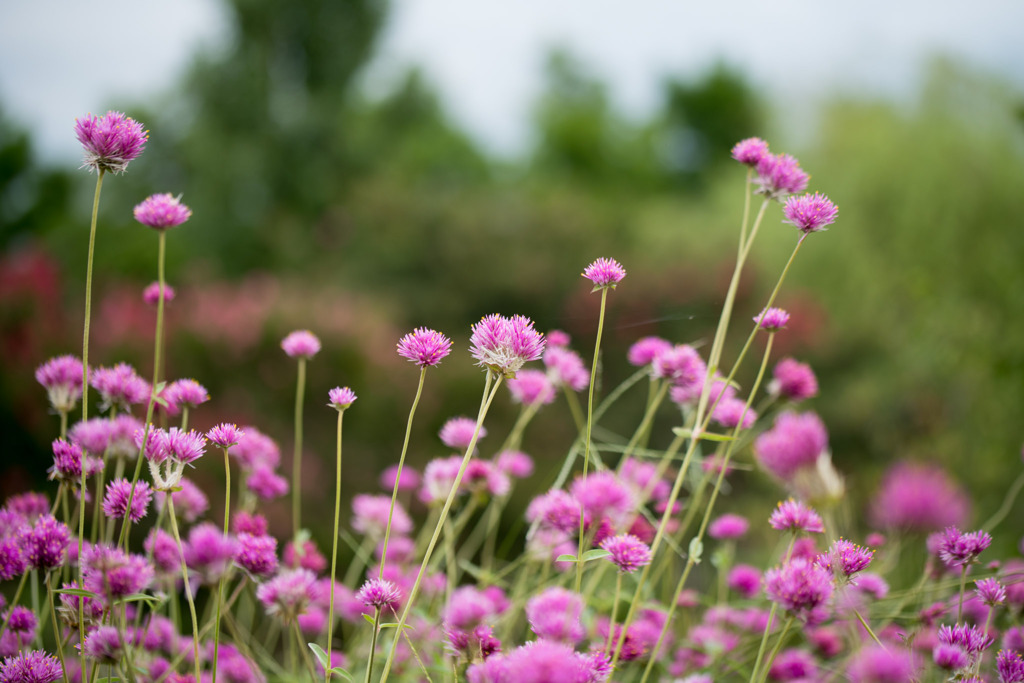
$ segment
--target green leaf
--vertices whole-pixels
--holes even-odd
[[[337,675],[342,678],[349,681],[354,681],[353,677],[349,672],[344,669],[340,667],[336,667],[330,670],[332,675]]]
[[[562,554],[556,558],[555,562],[571,562],[576,563],[577,559],[575,555],[567,554]]]
[[[118,599],[117,602],[135,602],[144,601],[159,605],[163,603],[164,599],[141,593],[136,593]]]
[[[308,646],[314,654],[321,665],[325,670],[329,668],[329,659],[327,654],[320,646],[315,643],[309,642],[311,643],[307,643]]]
[[[373,626],[377,626],[376,625],[374,618],[369,615],[364,613],[362,616],[363,616],[364,620],[365,620]]]
[[[82,589],[70,588],[62,589],[54,589],[53,593],[62,594],[74,595],[98,599],[102,597],[93,592]]]
[[[727,442],[735,440],[731,435],[724,435],[704,431],[706,432],[700,432],[699,439],[708,441],[721,442]],[[676,435],[686,437],[693,437],[693,430],[686,428],[677,427],[672,429]]]
[[[703,544],[699,537],[694,537],[689,544],[689,556],[695,564],[699,564],[701,560],[703,551]]]
[[[582,561],[585,562],[610,556],[612,554],[608,551],[603,549],[592,549],[585,552],[582,556]]]

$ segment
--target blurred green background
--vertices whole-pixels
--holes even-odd
[[[389,92],[369,95],[358,79],[374,53],[387,10],[377,2],[234,0],[228,5],[234,39],[229,48],[198,57],[184,78],[157,100],[114,102],[153,131],[146,152],[123,174],[104,183],[97,248],[92,353],[97,365],[127,360],[149,377],[155,314],[141,303],[141,289],[155,278],[156,237],[131,221],[131,207],[152,192],[182,193],[194,217],[168,236],[168,278],[179,294],[169,309],[169,378],[196,377],[214,398],[194,414],[194,427],[205,428],[225,419],[259,426],[290,452],[295,367],[277,345],[291,329],[310,328],[325,344],[311,365],[306,412],[308,520],[331,503],[319,482],[331,469],[335,412],[325,407],[328,388],[349,384],[360,396],[345,425],[346,494],[376,488],[377,473],[396,460],[418,371],[393,353],[396,340],[417,325],[440,329],[455,341],[453,354],[429,376],[409,455],[414,467],[446,452],[435,435],[446,418],[476,410],[482,377],[467,353],[470,324],[489,312],[530,315],[541,329],[563,328],[589,363],[598,303],[578,273],[598,255],[618,258],[630,275],[611,296],[602,381],[606,390],[630,374],[624,351],[641,335],[657,334],[679,342],[709,342],[735,254],[745,171],[728,157],[732,143],[754,134],[799,157],[813,184],[841,207],[836,226],[807,240],[778,303],[793,312],[794,323],[779,339],[782,352],[813,364],[823,393],[809,405],[827,421],[837,467],[847,475],[854,517],[887,464],[906,457],[941,462],[974,493],[979,520],[992,512],[1020,468],[1024,422],[1024,96],[996,77],[936,56],[914,94],[899,103],[846,94],[824,97],[817,112],[795,112],[724,62],[695,77],[665,78],[658,110],[643,118],[623,114],[596,69],[568,51],[553,50],[546,59],[544,91],[533,108],[531,149],[515,158],[495,157],[456,124],[428,76],[411,67]],[[85,250],[94,179],[82,171],[41,162],[28,132],[5,117],[0,123],[0,449],[3,466],[0,496],[43,481],[57,425],[31,372],[55,353],[80,353]],[[738,296],[734,342],[763,304],[797,236],[772,206]],[[539,464],[529,490],[538,492],[574,437],[568,411],[561,401],[544,410],[523,443]],[[516,409],[504,394],[491,415],[490,452],[509,428]],[[625,434],[638,422],[644,396],[640,389],[607,423]],[[218,482],[217,466],[210,462],[195,473],[199,481]],[[667,408],[655,442],[664,443],[674,418]],[[793,116],[816,122],[794,136]],[[778,495],[758,481],[740,484]],[[751,382],[753,362],[740,379]]]

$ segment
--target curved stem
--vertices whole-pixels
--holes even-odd
[[[1001,506],[981,527],[985,531],[991,532],[1009,513],[1024,484],[1024,473],[1021,473],[1011,486],[1007,493]]]
[[[396,636],[393,641],[380,681],[384,683],[387,679],[395,656],[400,638],[418,593],[420,585],[429,565],[432,553],[440,535],[445,521],[457,493],[466,469],[475,450],[481,427],[494,397],[500,387],[503,377],[498,373],[492,387],[490,387],[490,371],[488,371],[488,380],[485,384],[484,400],[481,406],[472,438],[468,445],[459,469],[440,514],[417,575],[396,628]]]
[[[394,511],[396,505],[400,482],[409,443],[413,421],[424,386],[427,367],[422,366],[416,392],[409,414],[401,453],[396,474],[383,544],[378,579],[383,579]],[[339,486],[340,484],[340,437],[341,423],[339,415],[338,436],[338,452]],[[337,527],[340,503],[336,501],[335,523],[336,527],[335,536],[335,544],[337,539]]]
[[[339,534],[340,503],[341,497],[342,447],[342,430],[344,410],[338,410],[336,441],[336,480],[335,484],[336,494],[335,499],[334,522],[332,541],[332,559],[331,563],[329,613],[327,625],[327,651],[328,657],[325,669],[325,681],[329,681],[330,677],[331,661],[333,645],[333,633],[334,621],[333,617],[335,590],[334,586],[337,558],[337,550]],[[398,480],[396,477],[396,488]]]
[[[193,636],[193,652],[194,658],[195,680],[200,681],[201,662],[200,657],[198,620],[188,574],[188,570],[177,523],[172,494],[168,492],[165,499],[168,509],[170,523],[174,538],[177,544],[180,558],[184,588],[192,620]]]
[[[762,668],[762,672],[758,679],[765,680],[772,664],[777,655],[794,620],[794,616],[789,616],[784,624],[777,641],[773,649],[769,655]]]
[[[298,376],[296,388],[294,419],[294,445],[293,462],[292,495],[293,538],[297,538],[301,525],[301,468],[303,433],[303,424],[302,420],[306,371],[306,361],[305,357],[298,357]]]
[[[603,287],[601,291],[601,298],[597,332],[589,386],[587,420],[584,447],[584,460],[582,477],[585,482],[587,477],[590,455],[591,438],[593,421],[593,403],[595,387],[596,374],[599,361],[599,356],[606,306],[608,287]],[[575,593],[581,593],[583,565],[582,559],[585,536],[584,530],[585,518],[585,511],[581,505],[580,511],[575,583]]]
[[[95,189],[88,246],[83,339],[83,351],[82,422],[86,421],[88,417],[89,368],[88,362],[91,309],[91,303],[94,255],[99,203],[104,174],[104,170],[100,169],[98,175]]]
[[[219,643],[221,616],[223,601],[223,592],[228,573],[224,571],[218,582],[216,600],[216,612],[214,626],[214,650],[212,666],[212,683],[216,683],[219,654]],[[228,448],[223,448],[225,472],[225,498],[224,521],[224,537],[228,538],[230,527],[230,493],[231,489],[230,466]]]

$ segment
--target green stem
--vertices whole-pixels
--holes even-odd
[[[378,606],[375,610],[373,624],[373,628],[367,666],[364,683],[369,683],[371,679],[371,674],[375,657],[375,652],[379,630],[380,616],[381,611]],[[394,640],[398,640],[398,634]]]
[[[67,682],[68,678],[63,649],[63,645],[56,615],[53,594],[54,589],[50,582],[51,575],[47,575],[47,591],[49,600],[50,616],[57,648],[57,652],[61,668],[63,680]],[[59,576],[55,571],[51,576]],[[79,597],[80,601],[83,598]]]
[[[422,366],[417,388],[407,421],[407,425],[393,489],[391,504],[383,542],[378,579],[383,579],[383,573],[385,569],[386,559],[394,511],[396,506],[401,476],[408,447],[414,418],[422,392],[425,381],[427,366]],[[341,421],[339,415],[338,434],[338,481],[340,482]],[[336,501],[335,524],[335,544],[337,539],[337,528],[340,502],[340,498]]]
[[[503,376],[498,374],[489,392],[487,390],[490,384],[490,371],[488,371],[488,380],[485,384],[484,401],[479,412],[473,436],[467,448],[452,486],[442,509],[415,580],[396,628],[396,634],[389,652],[381,678],[381,683],[387,680],[396,652],[401,633],[410,614],[431,558],[449,511],[456,496],[466,469],[475,450],[481,427],[494,397],[501,384]]]
[[[91,312],[91,302],[94,254],[99,202],[104,174],[104,170],[99,169],[95,190],[91,221],[87,265],[85,300],[84,326],[83,337],[83,368],[82,421],[86,421],[88,417],[89,371],[88,359]]]
[[[622,576],[623,572],[620,571],[616,573],[616,585],[610,618],[608,634],[605,646],[605,652],[610,654],[613,637],[615,630],[615,626],[618,602],[621,594],[622,580]]]
[[[985,531],[990,532],[1009,514],[1018,495],[1024,485],[1024,473],[1021,473],[1010,487],[1002,504],[997,512],[992,515],[981,527]]]
[[[325,681],[330,681],[330,673],[333,642],[333,629],[334,623],[333,616],[335,591],[334,585],[337,562],[337,550],[339,534],[340,503],[341,497],[342,447],[342,427],[344,410],[338,410],[336,445],[336,479],[335,486],[336,490],[334,516],[334,523],[332,541],[332,555],[330,579],[331,583],[330,587],[329,614],[327,626],[327,651],[328,657],[325,669]]]
[[[664,399],[669,389],[669,382],[652,379],[651,386],[652,392],[649,396],[647,406],[642,420],[624,450],[619,469],[633,454],[641,440],[649,432],[654,416]],[[655,393],[655,383],[660,384]]]
[[[301,524],[301,461],[302,457],[303,425],[302,420],[306,374],[306,361],[305,357],[298,357],[298,376],[296,388],[294,419],[294,446],[293,463],[292,496],[293,537],[297,539]]]
[[[966,581],[967,566],[966,564],[961,567],[961,571],[959,595],[959,601],[957,623],[960,623],[962,617],[962,613]]]
[[[189,581],[187,565],[184,556],[183,548],[177,523],[172,493],[167,491],[166,499],[171,527],[180,555],[182,574],[185,592],[192,620],[195,681],[201,681],[200,675],[201,665],[199,645],[199,632],[198,621],[191,586]]]
[[[223,592],[228,573],[226,570],[221,576],[218,582],[216,600],[216,609],[214,627],[214,650],[212,666],[212,683],[216,683],[219,654],[219,642],[222,606],[223,606]],[[225,498],[224,521],[224,537],[228,538],[230,527],[230,498],[231,484],[229,454],[229,448],[223,448],[225,473]]]
[[[766,680],[768,673],[773,662],[781,648],[789,629],[793,623],[794,617],[789,616],[783,626],[782,630],[776,643],[764,664],[762,668],[762,672],[759,678],[762,681]]]
[[[586,432],[584,446],[584,460],[582,478],[585,482],[588,474],[593,417],[593,402],[600,349],[606,306],[608,287],[602,287],[601,292],[601,298],[597,332],[589,386],[588,397]],[[575,593],[581,593],[582,583],[583,564],[582,559],[584,543],[584,536],[585,512],[581,505],[579,522],[578,547],[575,581]]]

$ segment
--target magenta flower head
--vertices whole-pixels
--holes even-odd
[[[829,572],[806,558],[798,557],[791,559],[786,565],[768,570],[765,575],[766,592],[769,599],[793,615],[805,620],[826,603],[833,593],[832,576]]]
[[[749,522],[743,517],[739,515],[728,513],[721,516],[712,521],[708,529],[709,536],[716,539],[732,539],[739,538],[746,534],[749,528]]]
[[[487,368],[508,378],[513,378],[526,362],[537,360],[543,355],[545,344],[544,336],[534,328],[534,324],[530,319],[516,314],[509,319],[496,313],[483,318],[480,322],[472,326],[471,343],[471,353],[481,367]]]
[[[997,669],[1001,683],[1024,683],[1024,659],[1019,652],[1008,650],[1001,650],[998,654],[996,660]]]
[[[114,626],[102,626],[92,630],[85,639],[83,653],[87,657],[103,664],[115,664],[119,662],[123,653],[123,648],[119,632]]]
[[[22,532],[21,541],[23,554],[29,567],[47,571],[62,565],[67,557],[67,549],[70,543],[70,532],[67,526],[50,515],[46,515],[39,518],[33,528]]]
[[[528,600],[525,609],[527,620],[531,628],[540,638],[562,642],[572,645],[583,639],[586,633],[580,621],[583,610],[583,599],[574,592],[559,586],[548,587]]]
[[[47,391],[50,403],[54,410],[67,413],[73,410],[82,394],[83,380],[83,365],[81,359],[68,355],[62,355],[48,360],[36,369],[35,378]]]
[[[91,171],[120,173],[125,171],[129,162],[138,157],[143,150],[148,139],[148,133],[140,123],[120,112],[108,111],[105,115],[98,117],[88,113],[82,120],[76,119],[75,134],[84,149],[84,156],[82,168],[87,168]]]
[[[280,615],[283,620],[289,623],[305,612],[306,608],[313,599],[316,581],[316,577],[312,571],[300,568],[281,572],[275,577],[260,585],[257,591],[257,598],[264,606],[269,615]]]
[[[588,386],[590,379],[590,374],[579,355],[566,347],[552,346],[549,338],[546,352],[543,357],[543,361],[553,384],[557,387],[567,387],[573,391],[580,391]]]
[[[441,333],[431,329],[421,327],[406,335],[398,342],[397,347],[398,354],[423,368],[437,366],[450,352],[452,344],[451,340]]]
[[[630,364],[634,366],[641,367],[652,363],[656,357],[672,348],[672,343],[664,339],[653,336],[649,336],[640,339],[631,346],[627,354],[627,359]]]
[[[371,579],[364,584],[357,594],[358,599],[365,605],[380,610],[388,609],[393,612],[398,609],[401,598],[400,591],[392,582],[378,579]]]
[[[308,330],[298,330],[292,332],[283,339],[281,343],[281,347],[289,357],[296,357],[310,359],[318,353],[321,348],[321,344],[319,340],[313,333]]]
[[[863,646],[856,654],[847,669],[847,676],[851,683],[906,683],[916,679],[915,674],[916,668],[913,654],[910,650],[899,647],[886,648],[884,645],[871,645]]]
[[[599,258],[585,268],[582,276],[590,280],[594,286],[594,291],[601,289],[610,288],[614,289],[619,282],[626,276],[626,272],[622,265],[613,259],[605,258]]]
[[[554,401],[556,394],[555,389],[547,373],[539,370],[521,370],[515,378],[509,380],[507,385],[514,401],[525,406],[548,404]]]
[[[731,151],[731,155],[733,159],[745,165],[753,167],[757,166],[762,159],[769,155],[769,148],[768,143],[758,137],[753,137],[742,140],[734,145]]]
[[[939,550],[939,556],[948,567],[964,567],[974,562],[978,557],[992,542],[992,537],[983,530],[967,533],[959,531],[956,527],[950,526],[942,532]]]
[[[801,363],[791,358],[784,358],[777,363],[773,371],[773,379],[768,386],[768,391],[771,395],[795,402],[799,402],[817,396],[819,388],[816,377],[809,365]]]
[[[98,458],[92,458],[85,455],[78,443],[69,443],[62,439],[55,439],[52,444],[52,449],[54,454],[53,465],[48,471],[50,479],[73,484],[80,481],[83,473],[83,465],[87,477],[95,474],[103,469],[103,461]]]
[[[212,428],[207,432],[206,437],[209,442],[223,449],[231,448],[239,443],[240,439],[244,436],[244,432],[235,425],[231,423],[222,423]]]
[[[650,548],[638,538],[631,534],[622,534],[605,539],[600,544],[601,548],[611,553],[608,559],[617,566],[621,573],[633,573],[638,569],[650,563],[652,558]]]
[[[157,306],[160,298],[160,282],[153,282],[143,289],[143,302],[150,306]],[[176,295],[174,288],[164,282],[163,291],[163,295],[164,303],[166,304],[174,300]]]
[[[277,539],[268,535],[256,535],[248,533],[239,533],[237,537],[238,543],[234,559],[237,564],[255,577],[266,577],[271,575],[277,570],[278,564],[276,553]]]
[[[901,529],[913,532],[926,533],[966,523],[969,515],[969,502],[963,490],[939,467],[902,461],[893,466],[884,477],[869,510],[869,516],[875,526],[887,529]]]
[[[148,401],[151,390],[149,383],[138,375],[132,366],[126,363],[118,363],[113,368],[102,367],[94,370],[90,376],[90,384],[101,393],[102,400],[101,411],[104,412],[110,408],[115,407],[126,412],[130,412],[130,406]]]
[[[57,658],[42,651],[24,651],[12,656],[6,657],[0,665],[0,683],[51,683],[62,678],[63,674],[62,668]]]
[[[210,399],[207,390],[194,379],[181,379],[167,384],[160,396],[178,410],[182,407],[194,408]]]
[[[788,323],[790,316],[788,312],[783,309],[774,307],[765,309],[758,315],[753,318],[760,328],[769,332],[775,332],[784,328]]]
[[[776,155],[766,154],[756,163],[756,170],[758,177],[756,181],[759,186],[758,193],[766,195],[770,199],[780,200],[788,195],[800,192],[806,189],[809,179],[808,174],[801,169],[797,160],[792,156],[785,154]]]
[[[976,594],[981,601],[987,605],[994,606],[1002,604],[1006,599],[1006,588],[995,578],[987,578],[976,582]]]
[[[790,499],[779,503],[776,509],[769,518],[769,525],[776,530],[789,530],[794,532],[817,533],[824,533],[824,527],[820,516],[811,508],[799,501]]]
[[[337,411],[342,412],[352,405],[357,399],[356,394],[348,387],[335,387],[329,391],[329,402],[327,405],[336,409]]]
[[[131,497],[131,510],[129,515],[131,522],[137,522],[145,516],[153,494],[149,485],[145,481],[140,481],[135,484],[133,496],[131,482],[124,478],[113,480],[107,485],[106,494],[103,501],[103,509],[106,515],[111,518],[120,519],[124,517],[128,511],[128,502]]]
[[[727,586],[738,593],[743,598],[753,598],[759,593],[761,585],[761,572],[756,568],[752,566],[743,564],[738,564],[729,571],[727,578]]]
[[[476,421],[470,418],[460,416],[448,420],[442,427],[439,433],[439,437],[444,444],[450,448],[457,449],[466,449],[472,441],[473,435],[476,428]],[[481,425],[479,430],[478,439],[484,438],[487,434],[487,430]]]
[[[815,466],[820,455],[826,452],[828,447],[828,435],[824,425],[817,415],[810,412],[799,414],[786,411],[777,417],[771,429],[762,433],[754,442],[754,453],[760,464],[774,476],[784,481],[789,481],[798,470]]]
[[[818,193],[789,197],[786,201],[783,211],[785,216],[784,222],[792,224],[806,234],[825,230],[827,226],[835,222],[838,212],[838,207],[824,195]]]
[[[165,444],[167,456],[181,463],[190,464],[205,454],[206,440],[202,434],[194,430],[184,432],[173,426],[167,433]]]
[[[835,576],[847,578],[864,569],[870,564],[874,551],[864,548],[844,539],[837,539],[826,553],[820,555],[815,559],[818,565],[832,572]]]
[[[164,230],[183,224],[191,215],[191,209],[180,202],[180,197],[175,197],[168,193],[152,195],[134,207],[133,213],[135,218],[139,223],[158,230]]]

